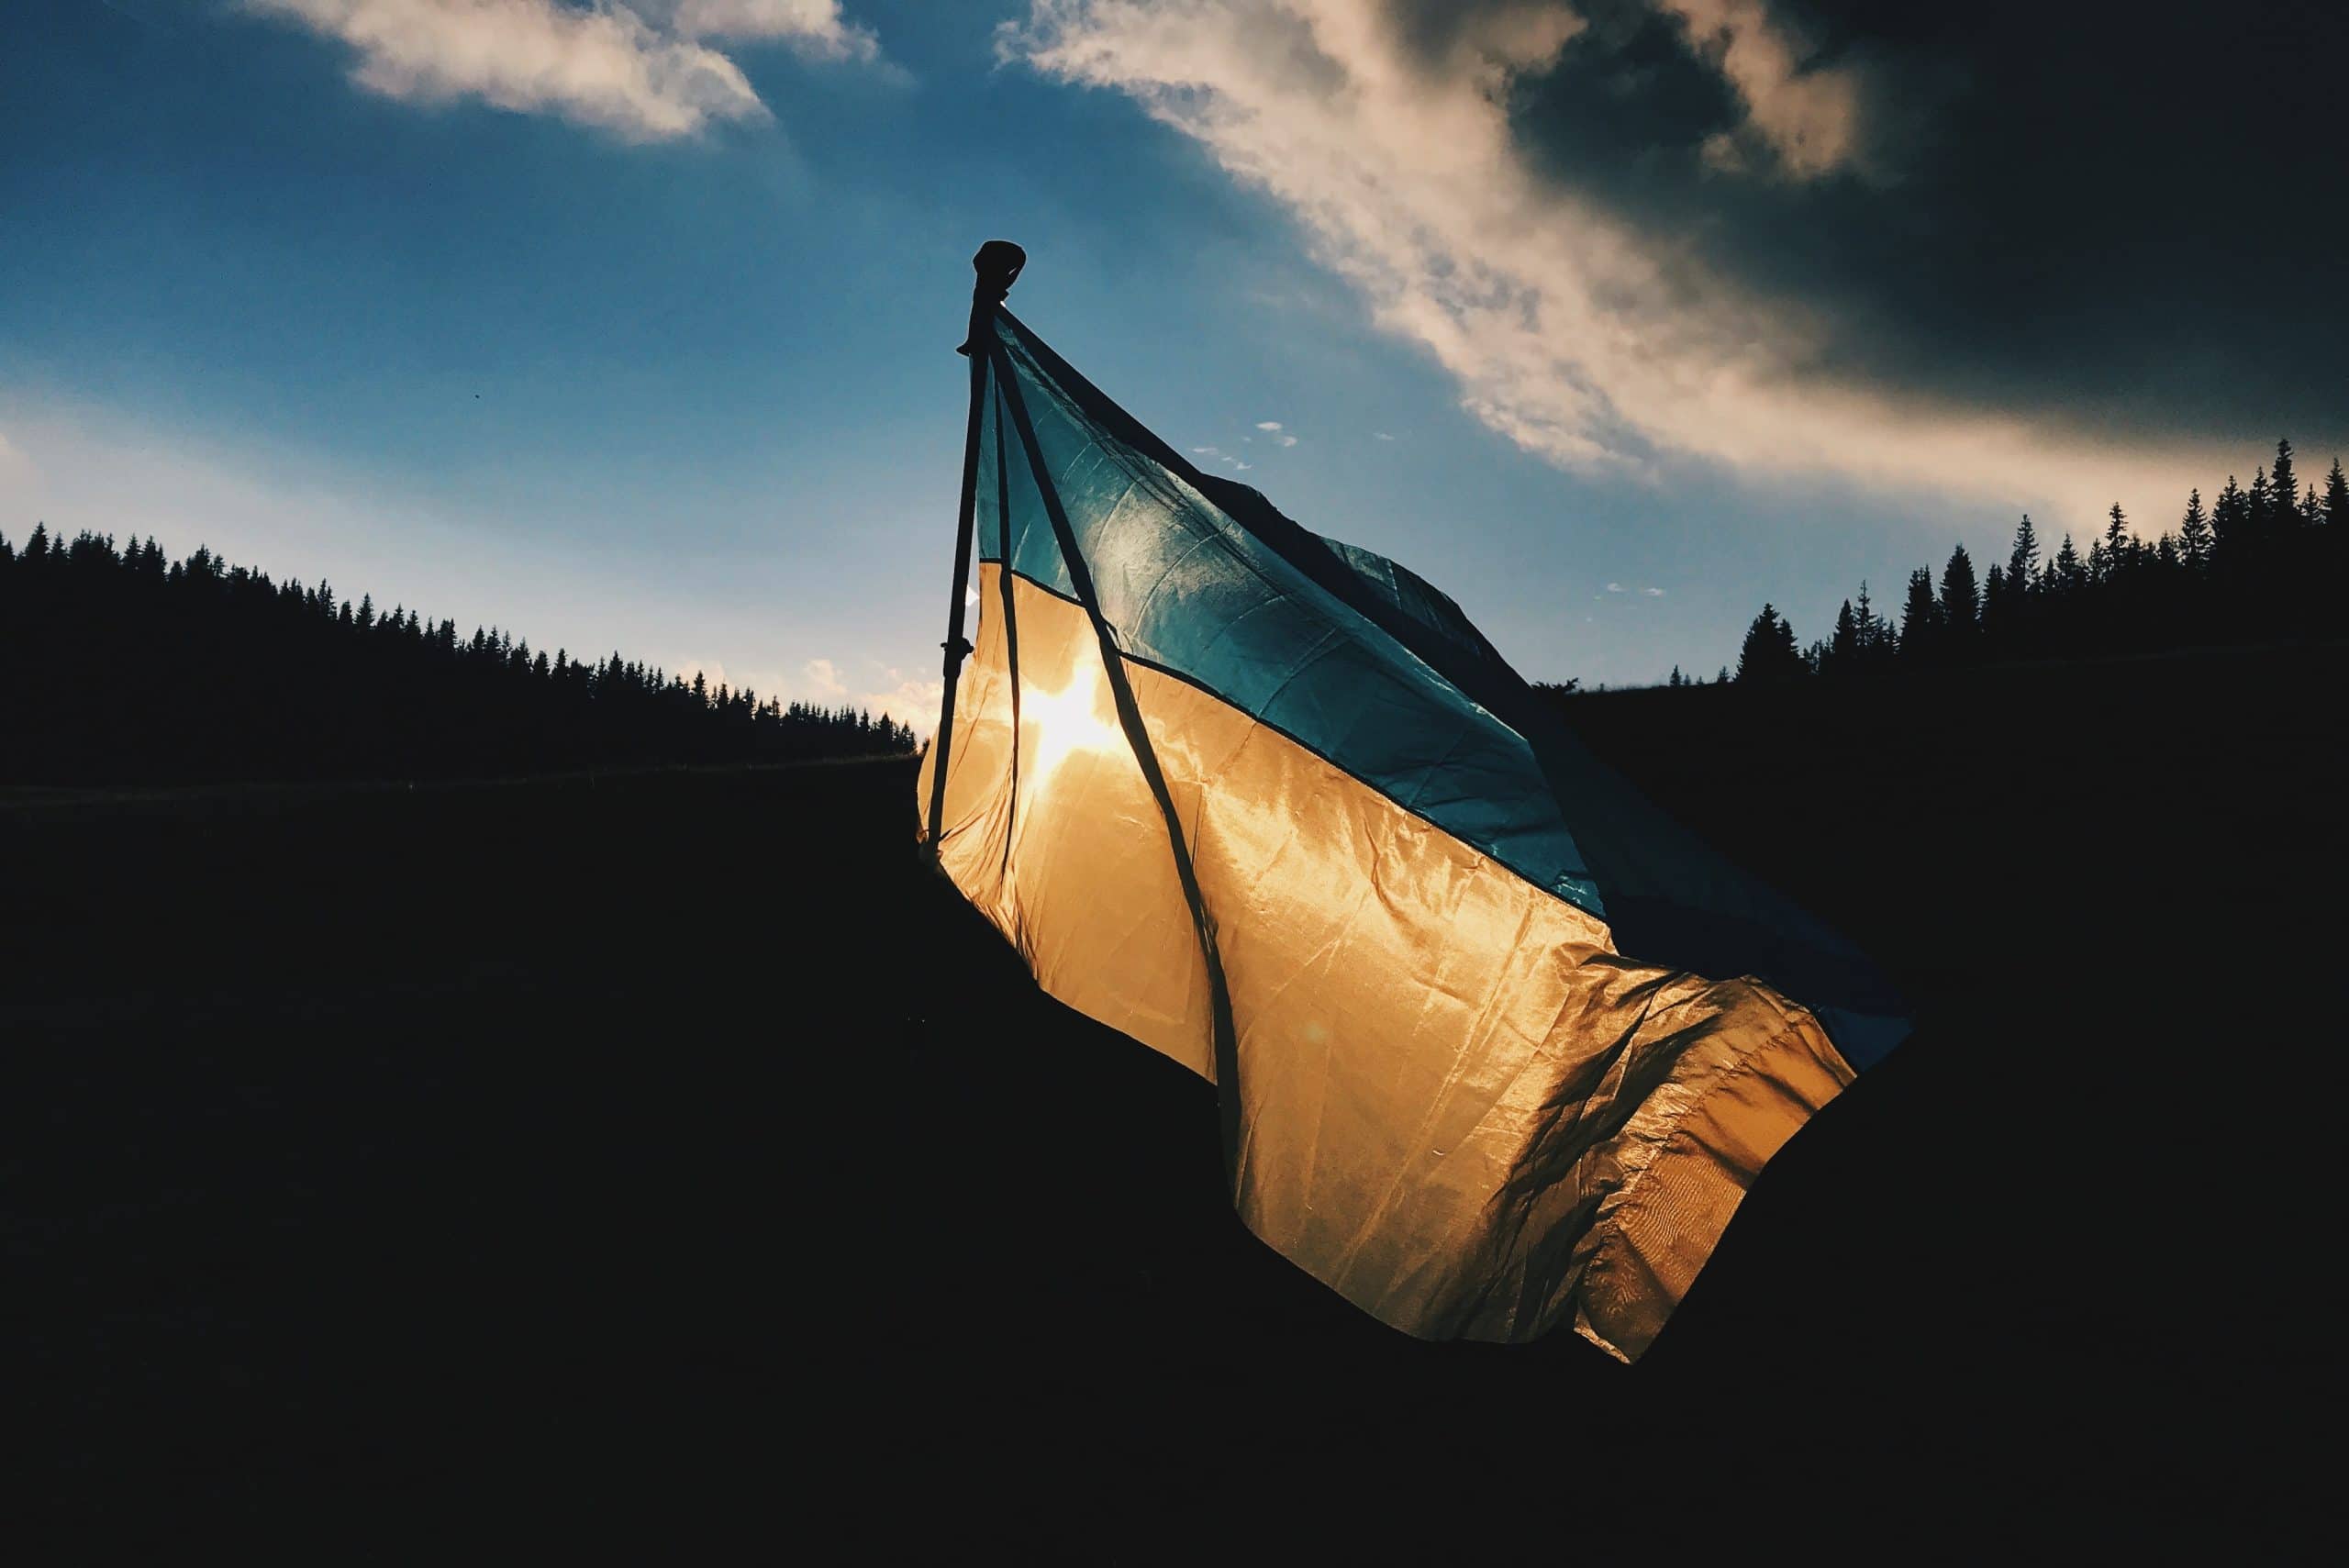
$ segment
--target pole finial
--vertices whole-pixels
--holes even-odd
[[[993,311],[1001,304],[1024,266],[1027,255],[1021,247],[1008,240],[992,239],[984,243],[972,260],[975,273],[969,333],[956,351],[966,356],[973,355],[983,332],[992,329]]]
[[[992,239],[984,243],[972,260],[976,277],[974,297],[975,304],[996,305],[1003,301],[1024,266],[1027,257],[1021,246],[1008,240]]]

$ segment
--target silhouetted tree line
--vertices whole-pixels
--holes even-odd
[[[769,699],[610,657],[585,661],[537,650],[494,627],[461,638],[453,620],[429,621],[401,606],[383,614],[366,595],[355,606],[323,581],[310,587],[224,562],[205,549],[169,562],[152,538],[123,547],[86,531],[65,542],[38,525],[20,550],[0,535],[0,782],[148,782],[248,777],[415,776],[623,764],[812,759],[912,751],[913,731],[886,716]]]
[[[2084,553],[2069,533],[2049,552],[2028,515],[2021,518],[2006,560],[1981,573],[1962,543],[1954,550],[1938,578],[1925,566],[1911,573],[1897,612],[1879,613],[1866,584],[1842,606],[1831,635],[1803,646],[1782,613],[1766,602],[1746,632],[1734,675],[1724,668],[1716,679],[1762,686],[1879,677],[1932,667],[2009,660],[2160,651],[2199,645],[2292,639],[2339,634],[2337,595],[2349,539],[2349,482],[2336,458],[2321,487],[2299,484],[2290,442],[2285,439],[2246,488],[2231,476],[2213,503],[2192,491],[2177,524],[2150,541],[2136,536],[2117,502]],[[1700,685],[1674,667],[1667,686]]]

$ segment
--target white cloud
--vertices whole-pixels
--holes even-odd
[[[404,101],[435,105],[473,98],[513,112],[551,114],[640,141],[691,136],[715,122],[765,119],[770,113],[732,58],[701,40],[778,41],[816,58],[873,60],[878,51],[870,33],[845,23],[834,0],[613,0],[584,8],[549,0],[242,0],[246,8],[343,42],[357,52],[351,79],[369,91]]]
[[[1380,441],[1390,442],[1394,441],[1397,439],[1386,431],[1375,432],[1375,439]]]
[[[1660,597],[1665,595],[1666,591],[1659,587],[1649,586],[1643,588],[1640,591],[1646,596]]]
[[[1265,420],[1257,422],[1254,428],[1259,430],[1272,432],[1279,432],[1283,428],[1279,421]]]
[[[801,679],[788,698],[828,707],[845,706],[863,710],[876,717],[885,716],[926,736],[934,730],[942,698],[942,679],[909,677],[897,668],[874,664],[875,678],[852,684],[839,664],[829,658],[817,658],[804,664]]]
[[[891,684],[861,695],[856,704],[877,717],[885,716],[914,729],[918,735],[927,736],[935,730],[942,699],[942,681],[935,676],[927,679],[907,677],[896,668],[886,668],[881,678]]]
[[[1606,592],[1612,594],[1620,594],[1627,591],[1622,584],[1610,581],[1605,584]]]
[[[1838,367],[1819,317],[1705,271],[1683,248],[1652,239],[1540,174],[1514,140],[1508,108],[1513,85],[1549,68],[1581,24],[1566,6],[1526,4],[1457,18],[1450,51],[1431,61],[1374,0],[1031,0],[1028,19],[999,31],[998,49],[1054,80],[1117,91],[1198,144],[1236,180],[1271,195],[1296,217],[1318,258],[1358,290],[1377,326],[1422,346],[1456,382],[1464,410],[1528,450],[1570,471],[1652,476],[1666,454],[1694,455],[1753,473],[1835,475],[1881,489],[1923,490],[2099,512],[2116,488],[2144,510],[2224,459],[2177,443],[2124,448],[2043,412],[1898,396]],[[1853,163],[1866,145],[1856,85],[1830,72],[1808,72],[1757,0],[1668,0],[1747,111],[1743,135],[1772,166],[1744,178],[1818,174]]]
[[[666,20],[680,36],[751,40],[780,40],[813,58],[871,61],[878,56],[877,42],[868,30],[846,23],[838,0],[627,0],[630,6],[650,19]]]
[[[1656,0],[1659,7],[1678,17],[1700,56],[1710,61],[1737,95],[1747,116],[1742,136],[1769,149],[1784,173],[1798,178],[1819,177],[1856,164],[1862,153],[1858,81],[1849,71],[1829,69],[1803,71],[1792,41],[1773,21],[1763,0]],[[1748,165],[1734,133],[1706,149],[1718,166],[1735,172]]]
[[[848,695],[848,688],[833,661],[826,657],[808,661],[803,669],[803,696],[807,700],[836,706]]]

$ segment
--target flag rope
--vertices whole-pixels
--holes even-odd
[[[1192,913],[1210,989],[1214,1062],[1228,1178],[1235,1181],[1242,1167],[1235,1029],[1229,992],[1214,933],[1180,818],[1129,681],[1115,632],[1101,609],[1095,584],[1046,464],[1007,350],[990,329],[986,350],[993,361],[997,387],[1008,410],[1050,521],[1072,585],[1095,630],[1104,672],[1124,735],[1164,821],[1180,884]]]

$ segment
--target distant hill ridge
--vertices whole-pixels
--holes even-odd
[[[0,784],[175,783],[246,778],[429,777],[624,764],[779,761],[910,753],[915,734],[891,716],[782,701],[673,674],[619,656],[584,662],[540,651],[492,627],[461,639],[453,620],[429,621],[402,606],[380,614],[371,596],[339,599],[329,584],[274,583],[265,573],[227,563],[206,549],[170,562],[151,537],[125,545],[86,531],[64,541],[39,525],[20,550],[0,535]]]
[[[2084,554],[2069,534],[2048,554],[2028,513],[2017,526],[2008,559],[1980,574],[1962,542],[1954,549],[1937,582],[1928,566],[1911,572],[1898,617],[1877,614],[1865,582],[1842,605],[1831,634],[1805,647],[1776,605],[1765,602],[1745,634],[1735,672],[1723,665],[1712,683],[1779,687],[1816,679],[1876,681],[1943,667],[2032,660],[2089,658],[2336,636],[2340,629],[2339,585],[2349,559],[2349,478],[2335,457],[2322,486],[2299,484],[2293,445],[2284,438],[2246,490],[2232,476],[2207,508],[2198,486],[2189,494],[2176,527],[2149,539],[2139,535],[2118,502]],[[1675,666],[1664,685],[1707,684]]]

